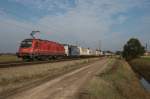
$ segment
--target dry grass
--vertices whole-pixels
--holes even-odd
[[[150,82],[150,57],[142,57],[131,61],[130,63],[132,67],[135,71],[141,75]]]
[[[107,64],[108,66],[108,68],[104,71],[93,78],[87,85],[83,90],[86,90],[86,93],[89,93],[85,95],[84,96],[80,95],[80,99],[150,99],[150,93],[149,93],[146,91],[144,89],[139,82],[139,81],[135,74],[130,67],[125,61],[119,60],[112,60]]]
[[[84,64],[88,64],[94,61],[98,60],[98,58],[94,58],[92,59],[88,59],[76,60],[63,62],[55,63],[40,64],[38,65],[24,66],[20,67],[6,68],[0,69],[0,93],[3,93],[7,91],[21,87],[21,86],[29,84],[34,82],[38,80],[42,80],[46,78],[50,78],[55,76],[60,75],[71,70],[76,69],[84,65]]]
[[[20,59],[15,55],[1,55],[0,58],[0,62],[4,62],[15,61],[20,61]]]

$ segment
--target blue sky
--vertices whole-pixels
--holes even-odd
[[[0,3],[1,1],[0,5],[2,10],[8,14],[9,14],[10,17],[13,17],[21,20],[30,21],[36,21],[40,18],[41,18],[47,15],[56,15],[57,13],[61,13],[61,14],[65,13],[67,9],[63,8],[59,8],[61,7],[57,6],[57,4],[53,3],[53,9],[49,10],[47,6],[49,6],[48,4],[44,3],[44,1],[48,1],[48,0],[30,0],[32,1],[28,0],[1,0]],[[66,7],[65,3],[69,4],[66,6],[69,7],[74,7],[74,3],[75,4],[73,1],[75,0],[54,0],[50,2],[52,3],[54,1],[56,2],[57,1],[65,5]],[[38,2],[39,1],[39,3],[41,3],[41,5],[39,4],[34,4],[34,2]],[[42,3],[43,2],[43,5]]]
[[[126,41],[130,38],[133,37],[139,38],[143,44],[148,43],[150,44],[150,0],[0,0],[0,47],[0,52],[16,52],[19,45],[20,41],[26,38],[31,37],[29,35],[32,30],[39,30],[42,32],[37,37],[44,39],[52,40],[64,43],[69,43],[73,44],[77,42],[80,45],[87,47],[95,48],[98,47],[98,42],[101,41],[102,45],[101,45],[103,50],[121,50]]]

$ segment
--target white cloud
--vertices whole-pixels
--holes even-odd
[[[118,16],[118,17],[113,19],[112,16],[117,14],[120,13],[126,12],[131,8],[138,6],[140,1],[136,0],[128,0],[124,1],[116,0],[91,0],[79,0],[75,3],[77,3],[76,7],[71,9],[66,13],[62,15],[63,14],[61,14],[57,16],[46,16],[39,20],[39,26],[41,26],[41,30],[43,28],[42,26],[48,27],[49,30],[54,33],[59,33],[59,35],[63,35],[66,36],[70,34],[74,35],[76,38],[76,39],[85,41],[88,43],[102,39],[107,38],[108,35],[113,35],[115,34],[111,33],[111,26],[116,23],[122,24],[127,18],[127,16],[123,15]],[[68,38],[63,37],[66,39]]]
[[[123,15],[119,15],[117,19],[118,24],[121,24],[125,22],[128,18],[128,17]]]
[[[5,10],[2,8],[0,8],[0,17],[6,16]]]
[[[48,10],[50,11],[49,15],[47,15],[43,17],[35,24],[28,22],[20,22],[16,20],[3,18],[1,16],[1,20],[3,20],[0,24],[0,33],[4,33],[6,34],[1,34],[6,37],[10,35],[17,36],[12,38],[12,43],[15,38],[16,38],[16,41],[25,38],[29,35],[28,33],[34,29],[40,30],[41,31],[47,33],[51,32],[51,34],[45,34],[45,36],[41,35],[44,39],[44,37],[48,39],[65,42],[73,42],[78,41],[81,43],[86,43],[82,45],[90,46],[97,45],[91,43],[100,41],[98,40],[102,40],[102,41],[104,48],[111,49],[116,49],[121,47],[116,47],[120,45],[125,41],[119,38],[123,38],[121,33],[113,33],[111,30],[112,25],[117,23],[122,24],[127,20],[128,16],[124,15],[120,15],[120,13],[124,13],[128,12],[131,8],[138,7],[145,5],[146,0],[75,0],[75,6],[71,6],[68,1],[68,0],[19,0],[10,0],[23,4],[28,7],[29,6],[31,6],[38,9],[43,9]],[[51,15],[51,11],[56,11],[56,8],[62,9],[66,11],[63,14],[58,11],[58,15]],[[118,16],[114,19],[113,17],[114,15]],[[0,40],[3,41],[8,41],[6,40]],[[0,45],[2,44],[1,42]]]
[[[29,33],[35,28],[33,27],[34,25],[28,22],[29,23],[24,22],[20,22],[12,19],[10,19],[7,17],[1,17],[0,15],[0,47],[1,45],[0,50],[0,52],[16,52],[19,45],[22,40],[29,37]]]
[[[56,10],[56,9],[60,9],[58,10],[57,11],[60,12],[59,10],[67,10],[68,9],[72,7],[72,3],[68,2],[71,0],[11,0],[9,1],[14,1],[18,3],[22,4],[26,6],[28,6],[39,9],[44,10],[52,11],[56,11]],[[54,12],[56,13],[58,12]]]

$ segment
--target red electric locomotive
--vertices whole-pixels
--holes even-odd
[[[49,59],[58,57],[62,57],[65,56],[65,51],[64,46],[58,43],[51,41],[38,39],[32,38],[34,39],[26,39],[21,42],[20,49],[19,47],[18,57],[20,57],[24,60],[30,60],[39,59],[37,60]]]

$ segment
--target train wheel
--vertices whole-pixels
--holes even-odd
[[[52,58],[54,61],[57,57],[56,56],[52,56]]]
[[[31,61],[31,59],[26,57],[23,57],[22,60],[26,62]]]
[[[49,61],[53,59],[52,56],[49,56],[48,59]]]

